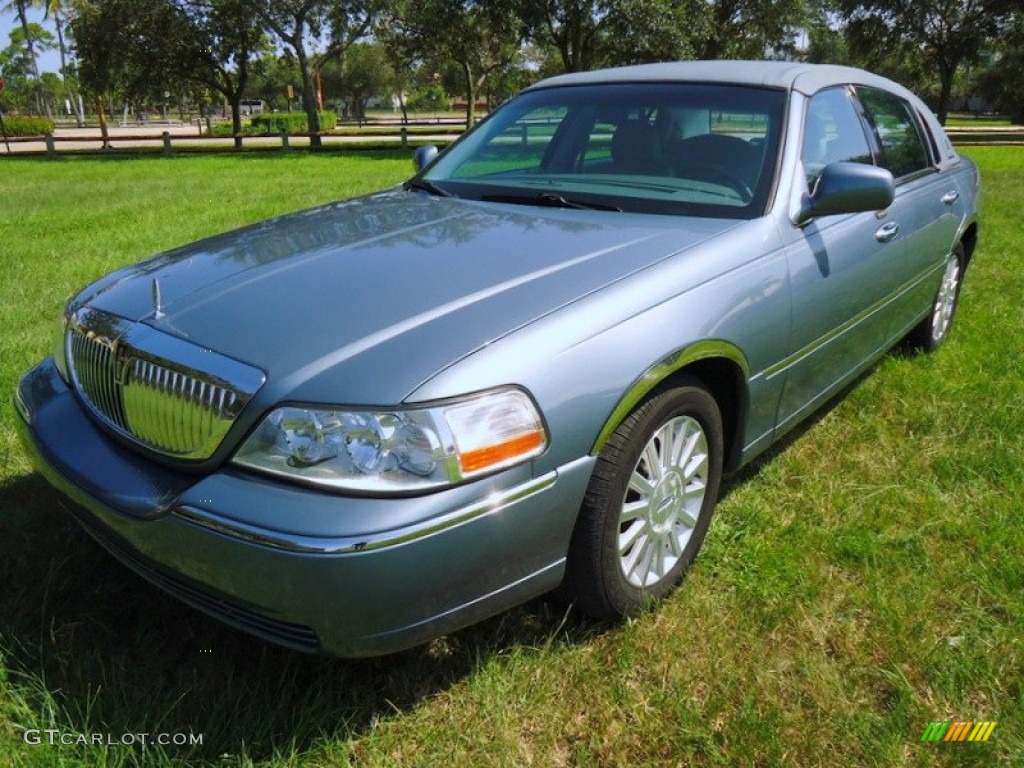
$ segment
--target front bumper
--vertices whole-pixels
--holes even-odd
[[[395,652],[484,619],[559,585],[571,533],[594,463],[588,456],[536,478],[527,464],[479,481],[418,498],[346,498],[241,472],[227,465],[206,476],[191,475],[153,462],[111,439],[89,418],[48,359],[24,375],[15,393],[21,436],[37,467],[57,489],[73,500],[78,521],[108,550],[143,576],[193,606],[256,635],[296,649],[353,657]]]

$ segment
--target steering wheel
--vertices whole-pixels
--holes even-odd
[[[753,192],[745,181],[729,171],[718,166],[704,165],[696,165],[681,169],[679,173],[681,177],[707,181],[725,186],[737,193],[744,204],[749,203],[753,197]]]

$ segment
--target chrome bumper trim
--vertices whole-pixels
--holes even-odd
[[[435,534],[485,515],[494,513],[552,487],[558,478],[558,469],[505,491],[498,491],[481,501],[411,526],[357,537],[321,538],[272,531],[227,519],[212,512],[192,506],[182,506],[174,509],[173,514],[184,521],[226,536],[239,539],[263,546],[295,553],[335,555],[365,552],[399,545]],[[590,457],[584,457],[569,465],[587,461]]]
[[[32,413],[21,391],[21,380],[19,380],[13,392],[13,403],[17,412],[27,425],[32,423]]]

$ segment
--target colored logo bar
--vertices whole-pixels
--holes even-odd
[[[997,725],[997,721],[932,721],[925,730],[921,738],[922,742],[936,742],[940,741],[951,742],[980,742],[987,741]]]

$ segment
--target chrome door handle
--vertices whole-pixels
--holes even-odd
[[[899,232],[899,225],[895,222],[888,222],[876,231],[875,236],[878,241],[883,243],[891,240],[896,237]]]
[[[951,205],[955,204],[958,200],[960,195],[957,191],[953,190],[946,193],[941,199],[942,202],[947,205]]]

